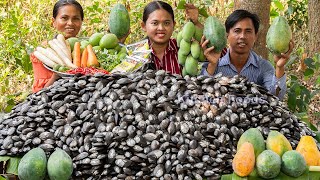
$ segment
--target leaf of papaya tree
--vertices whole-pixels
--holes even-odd
[[[316,83],[320,85],[320,77],[318,77],[316,81]]]
[[[178,9],[185,9],[185,7],[186,1],[184,0],[180,0],[182,1],[179,1],[177,8]]]
[[[274,1],[275,6],[281,11],[285,10],[284,9],[284,8],[283,4],[279,1]]]
[[[21,159],[20,157],[11,157],[8,164],[7,170],[6,172],[11,174],[18,175],[18,166]]]
[[[207,12],[205,7],[203,7],[199,9],[199,14],[206,18],[209,16]]]

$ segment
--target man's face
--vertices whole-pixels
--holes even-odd
[[[257,38],[257,34],[255,32],[254,26],[252,20],[249,18],[245,18],[238,22],[231,28],[227,34],[228,38],[228,41],[230,45],[230,49],[231,53],[244,54],[249,53],[250,50],[253,46]]]

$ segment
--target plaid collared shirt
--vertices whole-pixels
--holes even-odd
[[[181,74],[181,67],[178,62],[178,56],[177,58],[178,50],[177,43],[175,39],[170,39],[169,42],[169,44],[164,53],[162,60],[161,60],[155,55],[154,51],[152,51],[151,56],[151,63],[152,61],[155,65],[155,68],[158,70],[164,70],[172,74]],[[149,43],[150,45],[150,42]]]

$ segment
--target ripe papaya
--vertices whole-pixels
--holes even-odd
[[[239,176],[243,177],[247,176],[254,170],[255,162],[254,148],[252,144],[248,142],[244,142],[242,145],[237,151],[233,159],[232,164],[233,169],[235,173]]]
[[[226,46],[227,41],[226,34],[226,30],[224,26],[220,21],[220,20],[215,17],[211,16],[209,16],[205,21],[204,25],[203,34],[207,40],[209,40],[208,48],[213,46],[216,48],[214,48],[216,52],[221,52]]]
[[[40,148],[34,148],[24,155],[20,161],[18,167],[18,176],[20,180],[43,180],[45,177],[46,173],[47,161],[45,152]]]
[[[269,132],[266,142],[266,145],[267,149],[271,150],[278,154],[281,158],[286,151],[288,151],[292,150],[292,147],[290,143],[286,137],[284,135],[277,131],[272,130],[272,131]]]
[[[290,150],[290,151],[285,152],[282,157],[282,164],[281,171],[290,176],[294,177],[298,177],[300,176],[306,171],[307,167],[307,166],[306,162],[304,158],[299,152],[294,150]]]
[[[254,152],[256,157],[262,152],[265,150],[265,144],[264,139],[260,131],[256,128],[251,128],[247,130],[240,136],[240,138],[237,144],[237,149],[239,149],[241,147],[244,142],[249,142],[253,145],[254,149]]]
[[[299,153],[301,153],[304,158],[305,159],[308,166],[317,166],[318,162],[318,161],[320,158],[320,153],[318,149],[315,141],[313,137],[311,136],[302,136],[300,139],[300,140],[296,149]]]
[[[116,4],[111,10],[108,23],[109,25],[110,32],[116,35],[118,39],[122,38],[123,37],[129,32],[130,28],[130,19],[129,14],[127,10],[124,5],[120,4]]]
[[[274,54],[278,55],[282,53],[286,53],[289,49],[289,45],[290,41],[292,38],[292,32],[290,27],[286,19],[282,16],[279,16],[275,18],[272,23],[268,30],[266,37],[266,41],[268,49]]]
[[[182,30],[182,37],[186,42],[190,42],[195,33],[196,29],[193,23],[191,22],[187,22],[184,26]]]
[[[256,160],[256,166],[258,174],[263,178],[268,179],[275,178],[280,173],[281,167],[281,159],[279,155],[274,152],[270,150],[266,150],[259,154],[259,155]]]

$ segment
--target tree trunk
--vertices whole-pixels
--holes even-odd
[[[320,52],[320,30],[319,26],[320,22],[320,15],[318,11],[320,7],[320,3],[319,0],[309,0],[308,3],[308,8],[309,30],[308,28],[309,36],[309,44],[308,49],[309,57],[313,57],[315,53]]]
[[[266,36],[269,26],[270,10],[271,0],[262,0],[264,1],[256,0],[235,0],[235,9],[244,9],[256,14],[257,14],[260,19],[260,25],[258,34],[258,38],[253,48],[256,53],[261,56],[265,59],[268,59],[268,51],[266,47]]]

